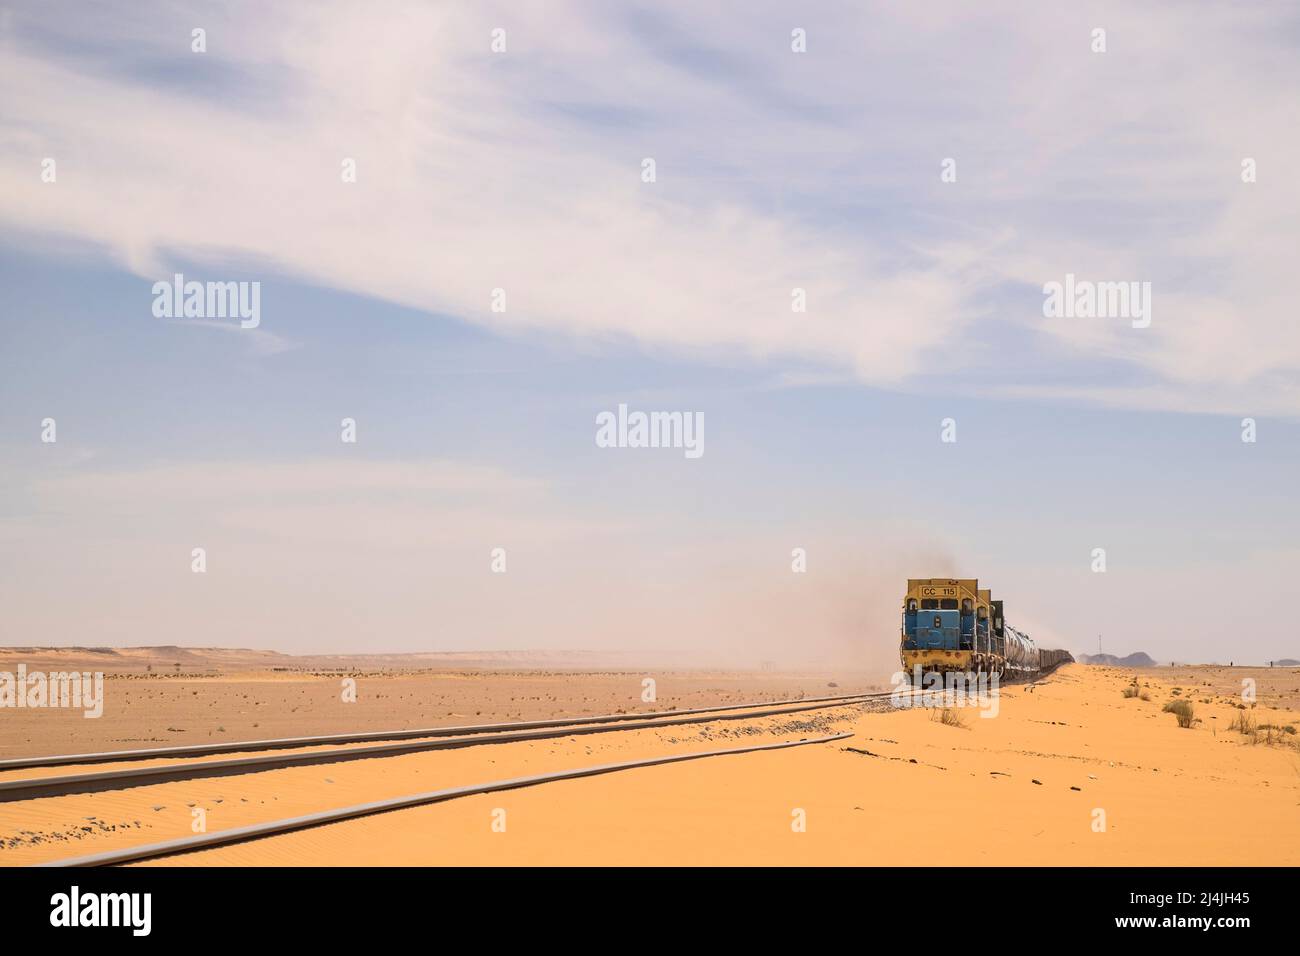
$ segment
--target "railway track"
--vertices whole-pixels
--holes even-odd
[[[452,800],[461,797],[529,787],[547,783],[714,757],[744,754],[832,742],[852,737],[849,732],[816,738],[788,741],[611,763],[444,789],[356,805],[288,818],[133,847],[129,847],[39,864],[44,867],[82,867],[103,866],[161,858],[196,850],[211,848],[386,812]]]
[[[0,761],[0,770],[181,758],[180,763],[4,781],[0,783],[0,802],[79,793],[92,793],[200,777],[251,774],[273,769],[345,760],[388,757],[424,751],[775,716],[887,701],[895,696],[894,690],[791,701],[773,701],[649,713],[618,714],[548,720],[359,733],[28,758]],[[851,737],[851,732],[832,735],[594,765],[428,791],[345,806],[132,847],[125,847],[37,864],[41,866],[103,866],[155,859],[463,797],[704,758],[750,753],[838,741]],[[183,759],[252,750],[264,751],[232,759],[195,761]],[[308,749],[336,745],[334,750]]]
[[[245,774],[289,767],[386,757],[419,752],[621,731],[646,729],[800,713],[891,698],[892,691],[789,702],[769,702],[674,711],[430,729],[239,742],[223,744],[31,758],[0,762],[0,770],[39,767],[220,754],[236,750],[273,750],[407,738],[401,742],[292,753],[263,753],[223,760],[210,760],[0,781],[0,803],[119,789],[173,781]]]
[[[89,764],[183,756],[200,756],[259,750],[286,749],[323,745],[465,735],[516,730],[529,730],[563,726],[681,717],[746,709],[811,704],[833,704],[888,697],[892,692],[882,692],[727,705],[664,711],[628,713],[470,725],[454,725],[426,728],[268,739],[182,746],[15,758],[0,760],[0,771],[72,764]]]

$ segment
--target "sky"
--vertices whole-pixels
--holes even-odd
[[[906,577],[977,576],[1038,644],[1190,662],[1300,658],[1300,637],[1280,605],[1299,577],[1300,335],[1291,288],[1296,256],[1300,11],[1292,4],[867,4],[395,3],[6,3],[0,13],[0,643],[8,645],[218,645],[310,652],[579,648],[686,653],[728,661],[892,667]],[[259,282],[260,320],[156,315],[154,285],[179,273],[198,282]],[[597,416],[620,407],[702,417],[703,450],[598,446]],[[1149,323],[1125,316],[1044,316],[1045,283],[1082,281],[1150,283]]]

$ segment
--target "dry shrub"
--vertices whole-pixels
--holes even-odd
[[[959,711],[954,708],[945,707],[940,710],[935,710],[932,715],[932,719],[936,720],[946,726],[965,728],[966,725]]]
[[[1257,733],[1256,725],[1253,717],[1247,711],[1238,711],[1233,720],[1229,725],[1229,730],[1235,730],[1244,735],[1253,735]]]
[[[1173,713],[1176,717],[1179,728],[1192,728],[1194,721],[1194,706],[1190,700],[1173,700],[1164,705],[1163,712]]]

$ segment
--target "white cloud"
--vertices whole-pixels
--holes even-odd
[[[1185,5],[1026,8],[1018,4],[809,12],[809,53],[789,54],[787,9],[746,5],[686,13],[603,6],[386,4],[316,3],[151,9],[127,3],[76,21],[14,15],[0,62],[3,219],[11,228],[97,242],[142,276],[156,279],[179,256],[217,272],[254,263],[265,269],[506,330],[530,328],[591,340],[628,339],[652,348],[815,363],[874,384],[897,385],[935,367],[1001,389],[1015,376],[983,342],[991,313],[1053,346],[1040,355],[1128,365],[1141,378],[1135,385],[1077,390],[1083,399],[1162,407],[1295,413],[1300,341],[1288,295],[1300,190],[1283,165],[1296,153],[1294,44],[1285,38],[1285,6],[1263,5],[1251,17]],[[1035,289],[1065,274],[1153,281],[1157,316],[1152,328],[1044,322]],[[188,53],[189,26],[208,26],[209,53]],[[491,27],[506,26],[510,52],[494,57],[487,42]],[[1110,52],[1088,53],[1089,29],[1108,27]],[[39,159],[59,158],[58,185],[38,182]],[[959,183],[938,184],[939,159],[958,158]],[[1260,160],[1260,183],[1239,182],[1241,156]],[[657,158],[659,183],[639,182],[641,157]],[[809,313],[790,312],[792,287],[808,289]],[[359,183],[340,183],[342,158],[358,160]],[[507,314],[488,310],[495,287],[508,292]],[[1008,282],[1031,291],[1006,306]]]

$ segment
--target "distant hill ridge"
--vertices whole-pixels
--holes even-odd
[[[126,647],[82,646],[0,646],[0,671],[12,671],[21,663],[30,670],[91,669],[109,672],[198,671],[299,670],[348,668],[451,669],[644,669],[648,667],[721,667],[729,663],[722,659],[714,660],[697,651],[674,649],[644,651],[580,649],[449,650],[294,655],[263,649],[161,645]]]
[[[1112,654],[1080,655],[1079,659],[1083,664],[1129,667],[1155,667],[1157,662],[1144,652],[1136,652],[1123,657],[1118,657]]]

